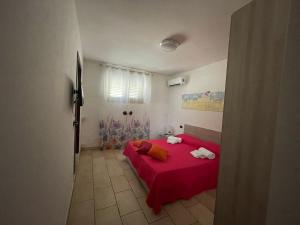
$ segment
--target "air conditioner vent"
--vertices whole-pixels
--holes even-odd
[[[186,80],[182,77],[177,77],[179,78],[173,78],[175,79],[168,80],[168,85],[169,87],[173,86],[184,85],[185,81]]]

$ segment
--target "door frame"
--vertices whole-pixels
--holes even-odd
[[[74,146],[73,161],[74,159],[73,166],[73,172],[75,175],[76,165],[76,153],[77,155],[80,151],[80,108],[82,105],[82,95],[81,97],[82,89],[81,85],[82,77],[82,67],[80,57],[78,52],[77,51],[76,70],[76,84],[74,92],[74,101],[75,113],[75,117],[73,122],[74,130]]]

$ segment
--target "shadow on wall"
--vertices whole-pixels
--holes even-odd
[[[67,97],[68,107],[68,109],[72,111],[73,110],[73,106],[74,98],[73,100],[74,94],[73,96],[75,85],[74,87],[74,83],[73,81],[69,76],[65,75],[65,86],[67,91],[68,89],[68,93],[69,93]]]
[[[188,37],[184,34],[177,33],[169,36],[168,37],[167,39],[172,39],[177,41],[181,44],[180,45],[184,43],[188,40]]]

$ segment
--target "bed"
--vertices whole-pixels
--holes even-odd
[[[123,153],[128,159],[141,180],[146,186],[148,191],[147,202],[148,206],[153,209],[155,213],[159,213],[162,205],[168,203],[181,199],[188,199],[195,195],[207,190],[216,188],[219,166],[220,136],[220,132],[209,130],[188,125],[184,125],[184,134],[177,135],[183,139],[183,143],[171,145],[167,143],[166,139],[154,140],[149,140],[151,143],[159,145],[167,150],[169,155],[167,161],[158,161],[146,155],[137,154],[135,147],[129,142]],[[190,152],[200,147],[200,146],[208,149],[216,154],[216,158],[212,160],[204,159],[197,159],[191,156]]]

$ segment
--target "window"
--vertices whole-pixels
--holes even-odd
[[[121,98],[123,96],[121,82],[120,84],[117,80],[113,80],[115,81],[112,81],[110,86],[109,89],[109,97],[112,98]]]
[[[106,101],[111,102],[134,103],[149,103],[151,94],[151,75],[147,73],[143,72],[130,71],[126,69],[122,69],[106,66],[105,71],[105,81],[104,94]]]

